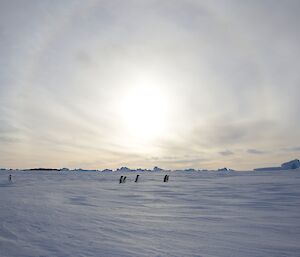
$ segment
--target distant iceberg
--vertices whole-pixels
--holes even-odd
[[[283,163],[280,167],[271,167],[257,168],[253,170],[257,171],[262,171],[279,170],[287,170],[296,169],[300,168],[300,161],[297,159],[287,162]]]
[[[290,161],[282,164],[281,167],[281,168],[285,170],[290,169],[296,169],[300,167],[300,161],[297,159]]]

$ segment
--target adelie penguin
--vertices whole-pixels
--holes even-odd
[[[139,175],[137,175],[135,181],[136,183],[137,181],[138,183]]]
[[[165,175],[164,178],[163,182],[168,182],[169,178],[169,175]]]
[[[119,184],[123,183],[123,176],[121,176],[119,180]]]
[[[126,175],[125,177],[124,175],[123,180],[122,182],[125,183],[126,181]]]

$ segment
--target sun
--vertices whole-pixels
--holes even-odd
[[[149,83],[142,83],[129,89],[124,96],[121,102],[121,115],[122,123],[127,135],[132,139],[137,140],[140,142],[151,142],[154,140],[164,136],[167,132],[168,114],[168,104],[167,97],[163,90],[157,86]]]

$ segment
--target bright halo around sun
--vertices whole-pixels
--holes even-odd
[[[126,131],[126,136],[130,136],[126,140],[133,140],[142,143],[147,143],[152,142],[157,139],[164,136],[167,132],[168,128],[168,108],[169,104],[167,95],[157,86],[150,83],[142,83],[129,89],[125,94],[122,100],[121,111],[123,126]]]

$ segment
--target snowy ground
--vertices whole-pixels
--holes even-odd
[[[164,173],[141,173],[139,183],[133,183],[136,173],[127,173],[127,183],[118,184],[120,173],[73,172],[10,172],[13,176],[13,183],[8,183],[8,172],[0,172],[0,256],[44,256],[179,256],[257,257],[264,256],[272,257],[293,256],[300,256],[300,170],[294,171],[258,172],[232,172],[227,174],[220,172],[171,172],[169,183],[162,183]]]

